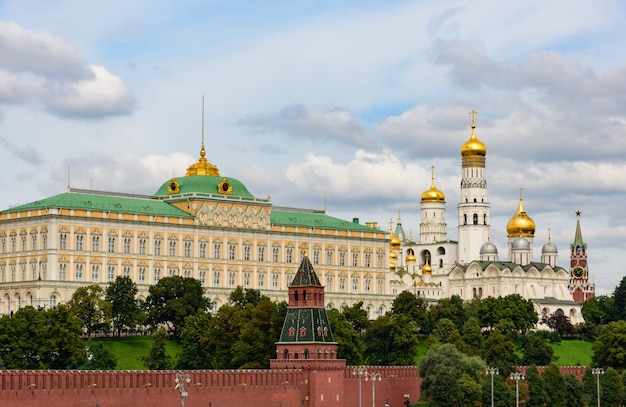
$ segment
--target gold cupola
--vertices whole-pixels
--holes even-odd
[[[391,229],[390,230],[390,247],[392,250],[396,250],[400,249],[401,245],[401,240],[396,237]]]
[[[410,247],[407,251],[407,255],[406,260],[407,263],[410,262],[414,263],[416,260],[414,253],[414,250],[411,248]]]
[[[425,255],[425,263],[422,267],[421,272],[422,270],[422,274],[431,274],[432,272],[432,268],[429,263],[430,263],[430,256],[428,252],[426,252]]]
[[[436,188],[434,178],[434,171],[435,167],[431,165],[431,185],[429,189],[422,193],[421,198],[421,203],[430,202],[445,203],[445,195],[443,192]]]
[[[200,156],[199,161],[189,167],[186,172],[186,176],[194,176],[198,175],[211,176],[220,176],[218,168],[212,164],[207,161],[206,157],[206,152],[204,142],[204,95],[202,101],[202,143],[200,152]]]
[[[535,232],[535,224],[532,218],[527,215],[523,203],[522,191],[520,188],[520,198],[518,208],[516,212],[509,220],[507,224],[507,233],[508,237],[533,237]]]
[[[472,122],[471,126],[472,130],[469,140],[464,143],[461,148],[461,154],[463,158],[480,157],[486,157],[487,149],[484,143],[483,143],[476,137],[475,130],[475,119],[474,117],[477,112],[473,109],[470,113],[472,116]]]

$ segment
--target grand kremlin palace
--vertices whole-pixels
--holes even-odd
[[[448,240],[445,219],[445,195],[435,187],[434,171],[430,187],[421,196],[420,235],[416,241],[405,233],[399,216],[395,229],[381,230],[376,223],[359,224],[358,219],[347,221],[330,216],[323,211],[273,206],[269,198],[256,198],[239,180],[221,175],[217,167],[207,161],[203,140],[199,160],[188,168],[185,175],[168,180],[151,196],[68,188],[67,192],[0,211],[0,313],[10,313],[26,305],[47,307],[67,302],[76,288],[91,284],[106,285],[120,275],[129,276],[138,286],[140,299],[147,296],[149,287],[163,277],[175,275],[199,279],[216,308],[225,303],[230,292],[238,286],[257,289],[274,300],[282,300],[305,253],[309,257],[325,287],[327,307],[341,308],[363,301],[371,319],[384,314],[397,294],[406,289],[432,302],[456,294],[467,300],[477,297],[506,295],[516,293],[532,300],[538,314],[565,313],[574,323],[582,321],[579,302],[572,296],[593,297],[594,283],[589,277],[579,220],[576,231],[578,258],[572,258],[568,270],[556,265],[558,251],[550,241],[544,245],[540,262],[533,262],[534,223],[524,210],[522,199],[507,227],[509,259],[499,261],[496,247],[490,242],[489,205],[486,199],[485,145],[476,138],[473,115],[471,137],[461,147],[462,165],[461,200],[458,204],[458,242]]]

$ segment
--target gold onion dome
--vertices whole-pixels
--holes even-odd
[[[479,156],[483,157],[486,156],[487,150],[485,144],[480,141],[476,136],[475,131],[475,125],[474,116],[477,112],[473,110],[469,113],[472,114],[472,126],[471,124],[472,131],[469,140],[464,143],[461,148],[461,153],[462,157],[474,157]]]
[[[401,241],[390,231],[390,236],[391,240],[390,242],[390,246],[392,250],[397,250],[399,249],[401,245]]]
[[[407,255],[406,261],[409,262],[415,262],[416,260],[415,256],[411,253]]]
[[[434,178],[434,166],[431,166],[431,185],[429,189],[422,193],[421,198],[421,203],[428,202],[434,202],[445,203],[445,195],[443,192],[436,188]]]
[[[432,272],[432,268],[427,262],[422,268],[422,274],[431,274]]]
[[[394,262],[390,262],[389,266],[390,270],[396,270],[397,267],[395,263]]]
[[[532,218],[529,217],[526,213],[523,204],[523,199],[520,192],[520,199],[518,208],[516,212],[509,220],[507,224],[507,233],[509,237],[529,237],[534,236],[535,230],[535,224]]]
[[[398,254],[393,251],[391,251],[390,254],[390,259],[393,260],[397,260],[398,258]]]

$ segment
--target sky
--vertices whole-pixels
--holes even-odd
[[[186,168],[198,160],[202,134],[202,100],[204,96],[204,134],[208,160],[219,168],[221,175],[240,179],[256,197],[271,197],[273,205],[326,210],[330,216],[377,223],[387,231],[400,213],[404,229],[418,237],[421,193],[430,187],[431,166],[435,166],[436,186],[446,194],[448,237],[457,239],[457,209],[461,172],[460,146],[470,137],[471,110],[476,109],[476,135],[487,147],[487,195],[491,208],[491,240],[499,248],[501,260],[506,260],[506,223],[517,209],[521,187],[526,211],[536,223],[535,261],[549,235],[559,249],[559,265],[569,268],[569,246],[573,242],[578,211],[597,293],[610,295],[625,275],[626,217],[626,3],[620,0],[476,1],[342,0],[327,1],[149,0],[90,2],[81,0],[1,0],[0,9],[0,209],[65,192],[70,181],[71,187],[151,195],[171,177],[183,176]]]

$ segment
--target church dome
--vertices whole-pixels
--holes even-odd
[[[408,249],[408,253],[406,259],[407,262],[415,262],[416,260],[413,249]]]
[[[484,243],[481,248],[479,254],[482,255],[497,255],[498,253],[497,247],[491,242],[489,241],[485,243]]]
[[[515,214],[508,221],[506,230],[509,237],[533,237],[535,232],[535,224],[532,218],[529,217],[526,213],[523,204],[523,200],[520,195],[520,200],[518,208]]]
[[[393,260],[397,260],[398,258],[398,254],[393,251],[391,251],[390,254],[390,259]]]
[[[432,202],[445,203],[445,195],[443,192],[436,188],[434,178],[434,166],[430,168],[432,172],[431,177],[431,184],[430,188],[422,193],[421,198],[421,203],[428,202]]]
[[[389,266],[390,270],[395,271],[397,267],[395,263],[394,262],[390,262]]]
[[[553,243],[552,242],[550,237],[549,236],[548,241],[542,248],[542,254],[557,254],[558,252],[558,250],[555,244]]]
[[[392,250],[396,250],[400,248],[401,244],[401,242],[390,230],[390,236],[391,240],[390,242],[390,246]]]
[[[471,124],[472,131],[469,140],[464,143],[461,148],[461,153],[462,157],[486,157],[487,149],[484,143],[483,143],[476,137],[475,130],[474,114],[478,113],[473,110],[469,113],[472,114],[472,126]]]
[[[422,274],[431,274],[432,272],[432,267],[427,263],[422,267],[421,272],[422,270]]]
[[[522,237],[517,237],[512,243],[512,250],[530,250],[530,243],[526,239]]]

